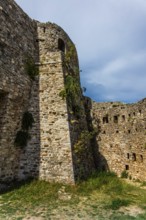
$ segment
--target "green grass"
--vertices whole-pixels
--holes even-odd
[[[89,219],[111,219],[126,220],[135,219],[139,220],[146,219],[146,191],[144,188],[132,185],[125,182],[125,180],[117,178],[114,173],[100,173],[95,175],[94,175],[86,181],[79,183],[75,186],[65,185],[57,183],[50,183],[43,181],[37,181],[35,180],[27,182],[8,192],[0,195],[0,219],[4,220],[7,219],[15,219],[19,220],[28,215],[31,216],[44,216],[44,219],[52,219],[50,218],[57,215],[62,216],[67,215],[68,217],[73,215],[72,219],[80,218],[81,219],[85,219],[86,215],[87,215]],[[127,207],[130,205],[135,205],[140,208],[145,212],[136,216],[131,216],[127,214],[119,212],[120,207]],[[65,194],[70,196],[71,199],[64,200],[59,197],[59,192],[64,189]]]
[[[111,203],[108,207],[110,209],[116,210],[123,206],[127,206],[132,202],[129,200],[121,199],[119,198],[115,198],[117,199],[113,199]]]

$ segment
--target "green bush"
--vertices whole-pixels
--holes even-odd
[[[28,139],[30,139],[30,136],[28,132],[26,131],[18,131],[16,135],[15,141],[15,145],[18,147],[22,147],[22,148],[26,146],[27,144]]]
[[[92,173],[91,177],[86,181],[80,183],[78,187],[78,192],[85,195],[90,194],[92,191],[97,190],[101,190],[102,188],[102,192],[104,192],[109,195],[110,194],[117,194],[123,190],[122,186],[122,182],[120,180],[116,175],[115,173],[109,172],[99,172],[95,171],[97,172]]]
[[[32,80],[34,80],[36,75],[38,75],[38,67],[36,67],[34,60],[31,56],[27,56],[25,64],[25,70],[28,75],[29,75]]]
[[[80,112],[81,114],[81,107],[80,106],[76,104],[75,106],[73,103],[72,108],[72,110],[77,119],[80,119],[81,115]]]
[[[125,169],[123,172],[122,170],[121,177],[122,178],[128,178],[128,174]]]
[[[61,91],[60,90],[59,96],[64,100],[66,97],[66,93],[65,89]]]
[[[33,122],[34,124],[34,120],[32,114],[29,112],[24,112],[22,119],[22,123],[21,128],[22,128],[21,130],[17,132],[16,137],[14,142],[15,146],[19,147],[23,147],[22,148],[26,146],[27,144],[27,142],[31,137],[28,131],[30,127],[31,129],[32,127]]]
[[[73,111],[74,115],[78,117],[78,119],[81,113],[81,109],[82,110],[78,103],[79,98],[81,91],[80,86],[77,80],[73,77],[69,75],[67,77],[66,75],[65,82],[65,87],[61,92],[60,90],[59,96],[63,99],[65,99],[66,97],[69,106],[72,111]]]
[[[32,114],[30,112],[26,112],[23,114],[22,123],[22,130],[26,130],[26,131],[30,128],[32,128],[32,123],[33,125],[34,121]]]
[[[108,208],[110,208],[114,210],[116,210],[120,208],[122,206],[128,206],[129,205],[131,201],[129,200],[127,200],[118,198],[113,200],[111,206],[110,204]]]

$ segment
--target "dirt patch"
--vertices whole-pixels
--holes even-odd
[[[122,207],[118,210],[121,212],[125,213],[125,215],[127,215],[131,216],[136,217],[140,214],[143,214],[144,212],[145,211],[141,208],[135,205],[131,205],[127,207]]]
[[[44,220],[44,218],[40,217],[31,216],[29,217],[29,216],[22,219],[24,220]]]

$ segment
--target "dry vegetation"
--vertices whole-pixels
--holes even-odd
[[[109,220],[142,220],[146,219],[146,190],[144,186],[146,184],[137,183],[139,184],[128,184],[125,180],[117,178],[114,174],[108,173],[101,173],[94,176],[86,181],[79,184],[75,186],[71,186],[53,183],[49,183],[42,181],[30,181],[16,186],[18,187],[0,195],[0,219],[5,220],[29,220],[41,220],[45,219],[49,220],[76,220],[80,219],[89,220]]]

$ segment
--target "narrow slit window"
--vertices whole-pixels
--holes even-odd
[[[129,165],[125,165],[125,169],[128,170],[129,170]]]
[[[132,155],[132,160],[135,161],[136,161],[136,154],[134,152]]]
[[[114,123],[118,123],[118,116],[116,114],[114,117]]]
[[[43,31],[45,34],[46,30],[46,27],[43,27]]]

